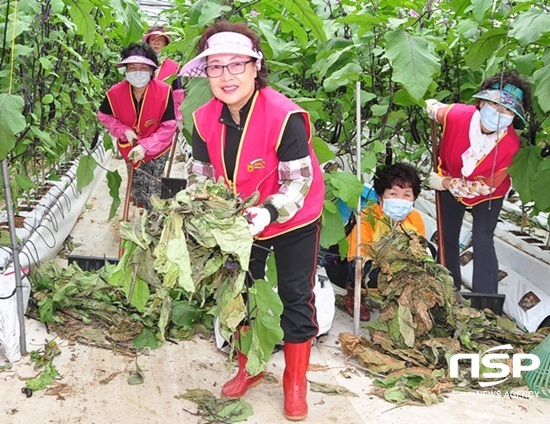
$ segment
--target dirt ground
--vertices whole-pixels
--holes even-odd
[[[106,350],[55,338],[62,352],[53,361],[61,376],[51,390],[35,392],[30,398],[21,392],[26,380],[36,375],[28,354],[9,369],[0,371],[0,423],[83,423],[87,424],[120,423],[201,423],[196,404],[180,397],[189,389],[207,389],[218,397],[222,386],[236,370],[228,368],[228,355],[217,349],[214,340],[195,337],[192,341],[169,342],[146,355],[141,355],[136,359]],[[502,394],[454,391],[443,402],[430,406],[397,406],[371,394],[372,378],[353,361],[346,359],[339,348],[338,335],[342,332],[352,333],[353,321],[349,315],[337,308],[332,330],[312,347],[311,366],[307,376],[309,381],[345,387],[354,395],[332,395],[308,391],[309,415],[307,423],[369,423],[400,424],[426,421],[455,424],[480,423],[546,423],[550,412],[550,400],[526,395],[527,387],[519,388],[514,393]],[[73,254],[116,257],[118,252],[117,221],[105,222],[108,209],[108,192],[99,188],[71,234],[74,246]],[[246,422],[261,424],[286,422],[283,416],[283,397],[281,381],[284,368],[283,352],[274,353],[267,367],[268,374],[263,383],[247,392],[244,399],[252,405],[254,413]],[[56,335],[49,333],[44,325],[32,319],[26,319],[27,351],[37,350]],[[128,385],[128,378],[138,365],[142,371],[145,380],[140,385]],[[124,168],[118,159],[113,159],[111,168]],[[175,168],[172,176],[177,177],[182,171],[180,166]],[[0,367],[4,361],[0,354]]]

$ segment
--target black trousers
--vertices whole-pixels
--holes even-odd
[[[281,326],[284,332],[284,341],[292,343],[301,343],[309,340],[317,335],[318,329],[316,315],[314,289],[319,247],[320,219],[313,223],[285,234],[266,240],[256,241],[253,247],[250,265],[250,271],[255,279],[264,278],[266,261],[271,248],[273,252],[276,263],[278,287],[278,293],[282,301],[284,308],[281,320]]]
[[[474,255],[473,266],[472,290],[477,293],[498,294],[498,263],[494,243],[494,231],[498,221],[498,217],[503,204],[503,197],[480,203],[472,207],[473,224],[472,229],[472,243]],[[456,287],[459,291],[462,283],[460,265],[460,252],[459,241],[460,231],[466,209],[465,205],[457,201],[455,197],[447,191],[441,191],[441,209],[445,254],[445,264],[452,275]]]

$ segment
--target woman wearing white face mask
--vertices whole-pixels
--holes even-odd
[[[473,273],[473,292],[498,294],[498,264],[493,240],[494,232],[504,197],[510,188],[511,182],[507,169],[520,147],[520,139],[514,128],[525,124],[525,110],[530,109],[531,97],[529,85],[514,72],[508,71],[485,80],[482,84],[478,93],[473,96],[476,100],[476,105],[457,104],[446,105],[431,99],[426,101],[428,116],[443,125],[443,135],[440,143],[438,173],[433,172],[430,177],[430,187],[441,192],[441,213],[446,267],[451,271],[457,290],[461,288],[459,237],[465,209],[471,209],[473,219],[472,242],[474,252]]]
[[[419,212],[413,209],[413,205],[421,190],[421,181],[413,166],[403,163],[397,163],[377,170],[374,179],[373,187],[378,197],[378,202],[364,209],[361,215],[361,246],[370,245],[379,240],[384,235],[393,230],[406,231],[413,231],[425,238],[425,225]],[[351,265],[349,275],[348,293],[344,298],[344,305],[349,314],[353,316],[354,312],[354,289],[352,280],[355,273],[353,269],[354,261],[357,254],[357,231],[353,227],[347,238],[349,245],[348,260]],[[375,287],[378,273],[378,269],[371,269],[369,262],[372,258],[368,257],[366,251],[360,247],[359,254],[366,264],[363,270],[363,276],[368,273],[369,287]],[[362,300],[361,304],[360,317],[361,321],[368,321],[371,314]]]
[[[143,172],[135,172],[132,187],[132,195],[136,204],[151,210],[150,196],[154,194],[160,195],[161,187],[150,175],[158,179],[163,175],[168,154],[176,128],[172,91],[169,85],[153,77],[154,72],[158,65],[156,54],[151,47],[143,43],[133,43],[121,52],[121,60],[115,67],[126,67],[125,80],[115,85],[108,90],[97,114],[100,121],[117,140],[117,146],[123,158],[129,163]]]

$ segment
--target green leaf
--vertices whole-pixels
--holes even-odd
[[[328,144],[323,140],[319,137],[315,136],[313,138],[313,147],[317,158],[319,163],[322,164],[327,162],[335,158],[335,153],[330,149]]]
[[[539,40],[545,35],[550,33],[550,15],[547,11],[532,6],[530,9],[514,18],[511,25],[510,36],[518,40],[520,44],[525,47]]]
[[[535,206],[540,212],[550,212],[550,190],[547,189],[550,185],[550,160],[543,160],[540,164],[536,174],[532,176],[531,187],[532,193],[534,198]]]
[[[94,173],[97,166],[97,163],[94,157],[90,155],[87,155],[80,158],[77,170],[77,190],[79,191],[90,184],[94,178]]]
[[[345,237],[344,224],[341,213],[337,210],[334,212],[329,211],[326,206],[330,202],[326,201],[322,216],[322,227],[320,241],[321,246],[327,248],[337,243]]]
[[[403,389],[399,387],[394,387],[387,389],[384,393],[384,398],[388,401],[396,403],[401,403],[405,401],[406,397],[403,392]]]
[[[356,63],[347,63],[346,65],[329,75],[323,82],[323,86],[326,92],[330,93],[338,89],[339,87],[346,86],[358,80],[360,73],[361,75],[362,70],[361,66]]]
[[[122,180],[120,175],[117,170],[113,171],[108,171],[106,177],[110,195],[113,199],[110,210],[108,220],[111,220],[116,214],[116,212],[121,202],[119,195],[119,191]]]
[[[24,130],[26,126],[26,122],[24,116],[22,115],[24,104],[23,98],[20,96],[15,96],[3,93],[0,96],[0,160],[3,160],[13,148],[15,144],[15,135]]]
[[[302,0],[284,0],[284,6],[287,11],[296,15],[296,20],[302,23],[303,26],[312,32],[314,39],[318,40],[323,43],[327,42],[327,37],[323,29],[323,21],[310,6],[309,3]]]
[[[187,85],[187,93],[185,97],[185,100],[182,105],[182,109],[185,125],[184,131],[187,139],[191,140],[194,123],[193,118],[193,112],[201,106],[209,101],[213,96],[208,79],[209,78],[191,78]]]
[[[193,327],[195,324],[200,322],[202,317],[206,311],[193,304],[188,301],[174,301],[172,305],[172,309],[171,322],[179,328],[186,327]]]
[[[339,198],[350,207],[355,207],[363,190],[363,185],[354,174],[338,171],[339,172],[334,172],[328,175],[328,180],[331,186],[334,190],[333,195]]]
[[[547,63],[544,67],[536,71],[533,75],[535,82],[535,94],[539,104],[542,110],[547,113],[550,111],[550,63]]]
[[[473,70],[478,70],[485,62],[488,58],[495,54],[495,52],[499,49],[500,45],[506,39],[506,30],[503,28],[492,28],[484,34],[477,40],[470,45],[464,57],[467,66]]]
[[[89,47],[93,45],[96,29],[94,20],[92,16],[92,11],[94,10],[95,6],[87,0],[65,0],[72,20],[77,25],[77,33],[83,36],[85,44]]]
[[[38,186],[28,177],[27,176],[18,174],[14,177],[18,187],[27,192],[32,189],[36,189]]]
[[[137,334],[133,341],[133,346],[140,349],[147,348],[154,349],[158,348],[158,340],[155,334],[150,328],[144,327],[138,335]]]
[[[406,346],[413,348],[415,341],[415,323],[414,325],[412,314],[410,309],[402,305],[398,307],[398,323],[401,335]]]
[[[488,9],[492,7],[493,3],[494,0],[472,0],[472,9],[474,17],[477,22],[481,22],[484,18],[485,14]]]
[[[52,94],[47,94],[43,97],[42,102],[44,104],[51,104],[53,102],[54,98]]]
[[[386,52],[384,55],[389,61],[393,69],[393,80],[400,82],[413,98],[417,101],[423,97],[433,80],[433,76],[440,70],[439,58],[434,55],[434,45],[426,39],[416,35],[412,35],[400,28],[399,30],[387,32],[385,36],[386,42]]]
[[[537,146],[530,145],[526,146],[523,146],[514,157],[513,162],[508,169],[513,182],[513,187],[518,191],[521,201],[526,204],[534,200],[536,194],[532,188],[531,182],[538,169],[539,165],[543,160],[540,154],[541,148]]]

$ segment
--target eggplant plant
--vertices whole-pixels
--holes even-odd
[[[510,170],[515,188],[523,203],[534,202],[533,214],[550,211],[550,195],[546,189],[550,183],[550,164],[539,152],[548,144],[550,129],[550,11],[548,0],[408,0],[269,0],[174,0],[172,6],[147,22],[134,0],[73,0],[19,1],[18,23],[13,23],[14,0],[0,4],[0,29],[4,36],[0,58],[0,133],[3,137],[0,156],[22,171],[17,183],[23,192],[31,189],[42,169],[68,159],[98,137],[100,130],[94,115],[104,91],[120,78],[112,66],[120,49],[129,42],[139,40],[146,26],[161,23],[169,25],[174,40],[165,50],[183,63],[195,56],[194,47],[205,28],[219,19],[245,22],[262,36],[271,85],[296,101],[310,113],[315,127],[314,145],[330,181],[323,217],[323,245],[341,242],[344,223],[334,200],[342,194],[349,208],[356,205],[360,190],[344,194],[333,188],[349,183],[349,175],[334,184],[344,173],[361,176],[356,182],[360,186],[376,166],[401,160],[409,161],[423,173],[431,168],[430,122],[424,110],[425,99],[434,98],[447,103],[468,102],[486,77],[515,68],[531,83],[534,100],[526,128],[521,132],[522,148]],[[191,113],[212,96],[206,80],[185,80],[187,94],[183,107],[187,137],[192,129]],[[79,165],[79,186],[88,184],[96,164],[92,159]],[[108,173],[109,187],[115,199],[112,214],[116,211],[120,176]],[[360,150],[361,162],[355,155]]]

